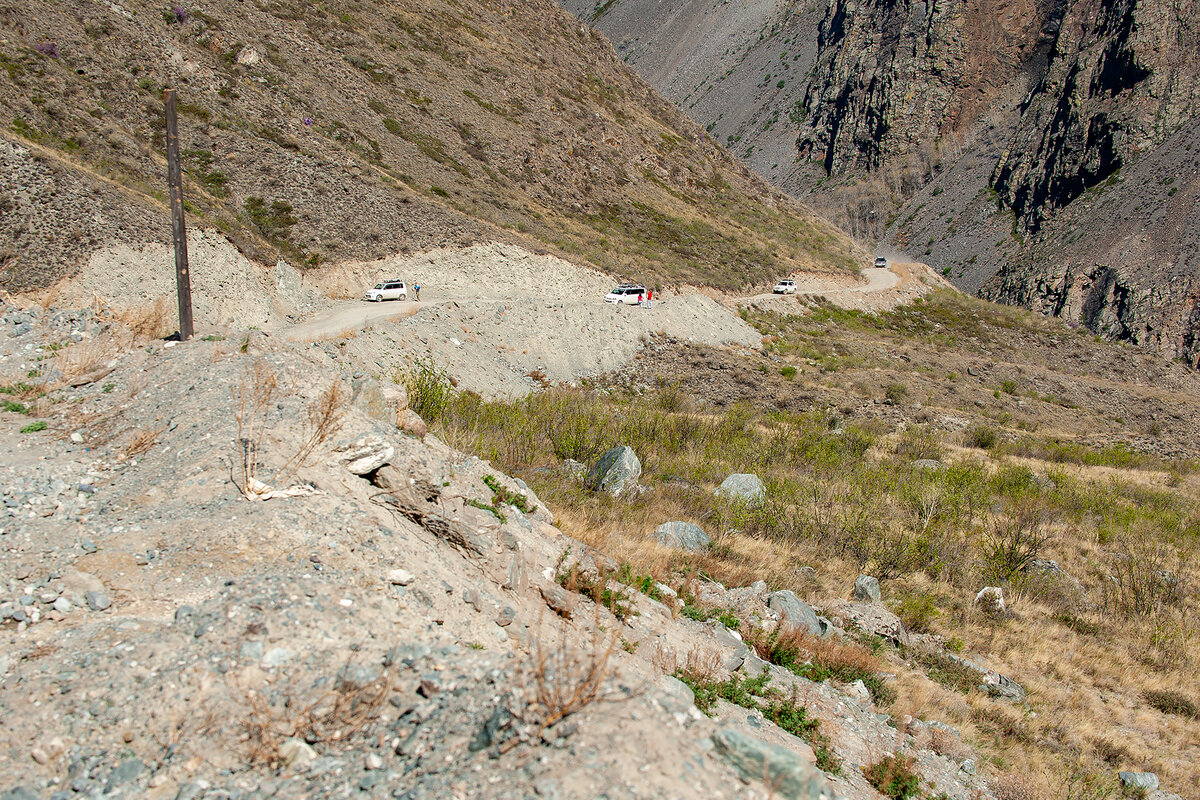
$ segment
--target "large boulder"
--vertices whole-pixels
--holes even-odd
[[[334,454],[348,471],[356,475],[364,475],[373,472],[389,462],[395,453],[395,447],[381,436],[373,434],[366,434],[351,441],[345,442],[334,449]]]
[[[761,504],[766,498],[766,487],[762,481],[756,474],[736,473],[728,476],[713,493],[719,497],[735,500],[751,505]]]
[[[798,630],[814,636],[821,636],[823,632],[823,627],[814,609],[806,603],[802,601],[790,590],[772,592],[768,601],[768,607],[778,615],[779,619],[780,630],[785,633]]]
[[[1159,780],[1156,774],[1151,772],[1142,772],[1120,771],[1118,776],[1123,788],[1129,790],[1154,791],[1159,788]]]
[[[733,728],[724,728],[712,737],[716,752],[728,761],[746,781],[763,781],[770,789],[772,796],[789,800],[812,800],[834,797],[823,772],[809,761],[788,748],[765,742]]]
[[[641,464],[635,452],[629,446],[619,446],[605,452],[588,474],[587,484],[590,488],[600,491],[604,491],[615,497],[635,487],[642,472]]]
[[[864,575],[860,575],[855,580],[853,592],[853,598],[860,601],[877,602],[881,602],[881,594],[880,585],[877,579],[871,576]]]
[[[700,527],[692,523],[680,521],[671,521],[658,526],[653,534],[658,542],[664,545],[685,550],[691,552],[700,552],[707,549],[711,544],[711,539]]]
[[[844,628],[848,625],[852,625],[867,633],[877,635],[898,645],[907,645],[911,643],[908,633],[899,617],[894,614],[881,604],[864,602],[834,601],[824,608],[824,612],[839,627]]]

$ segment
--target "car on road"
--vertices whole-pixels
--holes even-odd
[[[791,280],[780,280],[773,288],[773,293],[778,294],[795,294],[797,290],[795,282]]]
[[[402,300],[407,299],[407,288],[404,281],[394,280],[388,280],[380,283],[366,292],[364,297],[367,301],[376,302],[380,302],[386,300]]]
[[[647,291],[643,286],[635,284],[621,284],[608,293],[604,298],[605,302],[615,304],[626,304],[637,305],[640,298],[645,299]]]
[[[874,268],[888,268],[888,262],[886,258],[882,257],[876,257],[874,263]]]

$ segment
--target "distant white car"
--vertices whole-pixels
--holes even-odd
[[[378,284],[366,292],[364,297],[367,301],[376,302],[380,302],[386,300],[402,300],[407,298],[407,290],[405,282],[396,280],[390,280]]]
[[[874,268],[888,268],[888,262],[886,258],[882,257],[877,257],[874,262]]]
[[[773,293],[778,294],[795,294],[797,290],[795,282],[791,280],[781,280],[773,287]]]
[[[615,304],[626,304],[637,305],[640,298],[645,299],[647,292],[645,287],[635,284],[621,284],[608,293],[604,298],[605,302]]]

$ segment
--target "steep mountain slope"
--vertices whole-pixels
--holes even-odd
[[[321,3],[215,0],[169,9],[145,1],[74,7],[52,2],[0,4],[0,57],[9,79],[0,85],[0,104],[8,121],[0,154],[6,189],[0,200],[0,225],[14,244],[3,253],[2,285],[8,289],[46,284],[71,270],[118,228],[120,241],[170,241],[164,214],[163,85],[178,86],[191,220],[223,229],[244,251],[263,262],[369,258],[433,246],[503,239],[517,241],[644,281],[710,283],[725,287],[759,284],[796,269],[849,270],[857,263],[842,235],[740,165],[617,60],[607,42],[551,3],[350,2]]]
[[[856,236],[882,241],[921,257],[965,289],[1066,314],[1105,335],[1148,345],[1196,362],[1194,315],[1197,278],[1195,161],[1189,148],[1200,64],[1196,3],[987,0],[938,5],[880,0],[854,4],[833,0],[815,12],[809,4],[749,4],[739,12],[759,26],[729,47],[718,84],[747,86],[753,74],[759,91],[713,92],[670,40],[639,49],[645,31],[666,30],[680,42],[701,41],[711,21],[732,17],[727,7],[693,3],[690,27],[664,26],[665,12],[648,0],[625,0],[602,6],[595,20],[640,71],[724,140],[739,142],[735,152],[776,184],[800,195]],[[787,81],[791,113],[769,116],[774,99],[762,90],[764,65],[742,55],[766,50],[803,53],[801,82]],[[1092,198],[1101,193],[1112,198],[1107,212],[1097,213]],[[1069,302],[1070,286],[1090,300]],[[586,19],[581,2],[567,4]],[[696,93],[707,103],[682,102]],[[762,120],[778,122],[768,133]]]

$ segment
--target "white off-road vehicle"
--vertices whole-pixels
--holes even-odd
[[[635,284],[621,284],[608,293],[604,299],[606,303],[638,305],[639,299],[645,299],[648,291],[642,286]]]
[[[403,300],[407,298],[407,288],[405,282],[397,280],[390,280],[378,284],[366,292],[364,297],[367,301],[376,302],[380,302],[386,300]]]
[[[780,280],[773,288],[773,293],[778,294],[795,294],[797,290],[795,282],[791,280]]]

